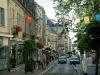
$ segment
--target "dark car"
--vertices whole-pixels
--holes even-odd
[[[58,64],[63,63],[64,64],[68,63],[67,62],[66,56],[61,56],[60,58],[59,56],[58,63]]]

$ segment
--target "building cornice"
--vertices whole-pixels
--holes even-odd
[[[12,0],[13,2],[21,8],[24,10],[22,11],[25,11],[28,15],[32,16],[33,19],[36,20],[35,18],[36,17],[32,15],[29,10],[27,10],[25,6],[18,0]]]

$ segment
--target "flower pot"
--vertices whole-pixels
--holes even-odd
[[[25,73],[30,72],[34,72],[34,69],[33,62],[29,62],[29,61],[25,63]]]

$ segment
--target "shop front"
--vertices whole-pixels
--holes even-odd
[[[11,40],[10,41],[10,58],[9,58],[11,62],[8,64],[10,64],[10,68],[15,68],[15,67],[23,62],[23,52],[22,54],[23,48],[23,41]]]
[[[9,46],[8,41],[9,43],[9,38],[7,37],[0,36],[0,70],[3,70],[8,68],[8,62],[9,50]]]

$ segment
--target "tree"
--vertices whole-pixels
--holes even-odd
[[[87,40],[86,42],[85,39],[87,37],[83,37],[87,35],[85,33],[87,32],[85,30],[87,26],[85,25],[83,21],[83,17],[86,15],[92,15],[93,14],[92,10],[93,6],[92,8],[92,2],[91,1],[83,0],[66,0],[68,1],[64,0],[53,0],[57,2],[57,7],[55,7],[57,13],[57,17],[62,17],[63,16],[67,17],[68,16],[69,18],[69,13],[73,11],[73,13],[74,15],[73,14],[71,18],[73,19],[73,18],[75,14],[79,19],[80,17],[80,21],[76,26],[77,30],[77,34],[76,38],[77,36],[77,41],[78,47],[81,51],[82,53],[83,48],[85,50],[86,49],[87,51],[88,47],[88,43],[86,47]],[[69,21],[71,22],[69,22],[68,22],[68,26],[65,28],[68,28],[69,31],[69,28],[67,27],[71,27],[72,22],[71,24],[72,21],[68,20]],[[84,44],[83,42],[84,40]],[[88,11],[90,12],[87,12]]]
[[[65,16],[66,14],[66,17],[69,13],[70,12],[74,10],[74,12],[80,19],[80,23],[78,23],[76,27],[77,27],[78,30],[76,31],[78,31],[77,34],[78,41],[77,39],[78,48],[81,50],[89,48],[92,49],[94,48],[96,51],[96,55],[100,56],[99,55],[98,53],[99,46],[98,47],[95,45],[99,45],[99,43],[100,42],[98,42],[100,38],[97,38],[99,34],[95,33],[94,34],[93,36],[93,33],[90,33],[92,34],[88,36],[91,36],[92,35],[93,38],[95,35],[95,39],[91,39],[90,37],[87,37],[88,33],[87,30],[90,30],[88,29],[94,30],[93,32],[97,32],[96,30],[98,30],[98,27],[94,29],[92,29],[89,27],[90,26],[85,26],[85,24],[83,22],[83,17],[87,15],[92,17],[89,19],[92,21],[96,18],[94,18],[95,14],[99,13],[100,8],[99,10],[100,4],[99,6],[100,2],[99,0],[66,0],[68,1],[64,0],[53,0],[56,1],[58,4],[56,8],[57,12],[57,16],[61,15],[62,17],[62,15]],[[98,58],[97,60],[96,71],[95,75],[98,75]],[[84,36],[83,32],[87,32]],[[93,24],[90,25],[93,26],[94,23],[95,22],[92,22]],[[87,44],[86,46],[84,45]],[[97,25],[96,23],[95,25]],[[85,28],[86,30],[84,30]],[[96,43],[97,41],[98,43]]]

